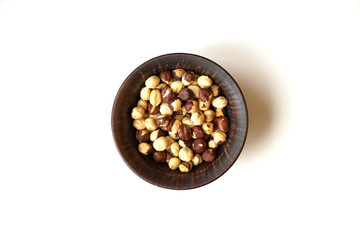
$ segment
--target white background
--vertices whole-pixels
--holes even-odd
[[[256,1],[125,1],[31,1],[1,0],[0,8],[0,239],[285,239],[360,239],[360,200],[359,191],[360,177],[359,128],[360,34],[360,2],[355,0]],[[133,69],[150,58],[170,52],[188,52],[202,55],[215,61],[229,71],[238,82],[247,100],[250,117],[250,128],[247,142],[241,155],[233,167],[223,176],[211,184],[194,190],[178,191],[159,188],[140,179],[125,165],[113,142],[110,121],[113,100],[122,82]]]

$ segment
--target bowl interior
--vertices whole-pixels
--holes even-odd
[[[229,169],[238,157],[243,147],[246,138],[248,122],[246,105],[240,89],[236,83],[228,73],[221,67],[212,61],[198,55],[179,53],[174,53],[160,56],[147,61],[136,69],[129,75],[120,88],[115,99],[112,115],[112,127],[114,139],[121,154],[127,164],[138,176],[151,183],[161,187],[176,189],[188,189],[198,187],[206,184],[218,178]],[[228,141],[217,150],[218,154],[217,159],[210,163],[205,162],[195,167],[188,173],[182,173],[178,170],[174,171],[169,169],[166,163],[156,163],[151,156],[144,156],[138,152],[138,142],[135,138],[136,129],[132,127],[131,111],[136,105],[139,98],[140,89],[144,86],[144,81],[151,75],[158,74],[164,70],[172,70],[177,68],[181,68],[192,71],[199,75],[207,75],[212,78],[214,83],[220,86],[222,93],[229,101],[227,108],[227,115],[230,121],[230,129],[228,133]]]

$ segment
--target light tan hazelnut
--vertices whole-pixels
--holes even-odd
[[[172,111],[167,103],[161,103],[160,108],[160,113],[163,115],[172,115],[173,113],[173,111]]]
[[[172,71],[172,73],[173,77],[177,80],[181,80],[182,76],[185,72],[185,70],[183,69],[176,69]]]
[[[170,87],[173,91],[174,93],[178,94],[184,87],[183,83],[180,81],[174,81],[170,83]]]
[[[178,130],[180,127],[182,123],[180,120],[175,119],[175,120],[172,126],[171,127],[169,134],[170,132],[171,133],[175,135],[177,135]],[[168,135],[172,136],[170,134]]]
[[[203,113],[201,112],[195,112],[197,113],[193,113],[191,116],[191,120],[194,125],[198,125],[199,126],[203,124],[205,120],[205,117]]]
[[[178,132],[169,132],[169,136],[174,139],[179,139],[179,137],[177,133]]]
[[[201,154],[195,154],[195,155],[191,161],[192,162],[194,166],[196,166],[202,163],[202,159],[200,155]]]
[[[189,162],[182,162],[179,166],[179,170],[182,172],[186,173],[191,171],[193,164],[191,161]]]
[[[199,86],[195,85],[189,85],[188,88],[189,89],[191,90],[196,98],[199,98],[200,88]]]
[[[141,130],[145,129],[145,119],[143,118],[141,119],[137,119],[133,121],[133,125],[137,130]]]
[[[151,91],[149,102],[154,106],[158,106],[162,101],[162,98],[160,90],[155,89]]]
[[[176,170],[179,166],[181,162],[182,161],[178,158],[171,158],[168,163],[169,168],[172,170]]]
[[[225,108],[227,106],[228,102],[228,101],[225,97],[221,96],[218,97],[214,99],[213,98],[212,105],[216,108]]]
[[[193,122],[192,122],[190,117],[185,117],[182,119],[182,123],[190,127],[191,127],[195,126]]]
[[[199,100],[199,108],[200,110],[205,111],[209,109],[211,105],[211,102],[209,101],[203,101],[199,99],[198,102]]]
[[[212,86],[212,79],[207,76],[204,75],[200,76],[197,80],[197,82],[200,88],[208,88]]]
[[[189,101],[185,103],[185,107],[188,112],[189,113],[193,113],[197,112],[199,108],[199,104],[197,100],[189,100]]]
[[[210,122],[205,122],[204,124],[203,122],[202,128],[206,134],[210,134],[209,135],[213,133],[214,131],[214,124]]]
[[[156,88],[156,89],[161,90],[166,86],[168,85],[165,83],[160,83]]]
[[[186,116],[182,115],[174,115],[174,118],[180,121],[182,121],[182,119]]]
[[[191,161],[193,157],[193,152],[190,148],[186,147],[184,147],[180,149],[179,153],[179,157],[182,161],[186,161],[187,162]]]
[[[134,119],[139,119],[143,118],[143,117],[145,113],[145,112],[144,108],[140,107],[134,107],[132,110],[131,117]]]
[[[140,92],[140,97],[141,99],[146,101],[150,99],[151,89],[146,87],[143,87]]]
[[[159,85],[160,81],[160,78],[158,76],[154,75],[152,76],[150,76],[145,82],[145,86],[148,88],[154,89],[155,88]]]
[[[215,116],[217,117],[221,117],[225,116],[225,110],[222,108],[216,108],[215,112]]]
[[[154,142],[159,136],[160,138],[161,133],[163,133],[163,131],[159,129],[156,130],[151,132],[150,135],[150,141]]]
[[[170,146],[169,152],[170,152],[172,156],[178,157],[179,155],[180,147],[178,143],[177,142],[173,142]]]
[[[168,144],[168,142],[166,138],[166,137],[163,136],[158,138],[153,142],[153,146],[156,151],[163,151],[167,148]]]
[[[216,130],[212,135],[212,136],[214,140],[217,145],[220,145],[226,142],[227,135],[226,134],[226,133],[219,130]]]
[[[175,138],[174,140],[171,136],[166,136],[166,138],[168,142],[168,146],[166,150],[169,150],[171,145],[171,144],[175,142]]]
[[[211,139],[208,143],[208,147],[214,149],[218,147],[218,146],[214,139]]]
[[[152,146],[148,143],[140,143],[138,146],[138,148],[139,152],[143,154],[144,155],[149,155],[152,151]]]
[[[221,91],[219,86],[217,85],[212,85],[211,88],[212,93],[213,97],[215,97],[219,96],[219,95]]]
[[[209,109],[205,111],[204,110],[205,120],[207,122],[212,122],[215,118],[215,112]]]
[[[148,102],[142,99],[141,99],[137,102],[137,106],[140,107],[141,107],[146,111],[148,107]]]
[[[170,106],[169,104],[170,109],[174,109],[172,110],[175,111],[179,110],[182,106],[182,101],[178,98],[170,102]]]
[[[148,130],[153,131],[154,131],[159,127],[156,124],[156,122],[154,118],[147,118],[145,121],[145,126]]]

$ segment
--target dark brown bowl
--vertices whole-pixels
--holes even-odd
[[[239,87],[229,73],[213,61],[197,55],[182,53],[174,53],[156,57],[147,61],[134,70],[126,79],[118,91],[114,103],[112,113],[112,129],[115,142],[118,149],[124,160],[131,170],[143,179],[155,185],[166,188],[175,189],[189,189],[199,187],[209,183],[216,179],[226,172],[234,163],[237,159],[244,145],[247,133],[248,125],[248,117],[246,105],[243,95]],[[150,75],[157,74],[164,70],[170,70],[180,68],[193,71],[197,74],[202,75],[207,75],[213,79],[214,83],[220,86],[222,93],[229,101],[227,108],[227,113],[230,120],[230,129],[228,133],[228,141],[217,150],[218,156],[216,160],[210,163],[205,162],[195,167],[188,173],[182,173],[178,170],[173,171],[169,169],[166,163],[156,163],[151,156],[145,156],[138,152],[138,143],[135,137],[136,130],[132,125],[131,112],[133,107],[135,107],[139,98],[140,89],[144,86],[144,82]]]

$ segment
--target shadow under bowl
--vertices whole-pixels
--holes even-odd
[[[248,117],[246,105],[243,95],[239,87],[232,77],[220,66],[214,62],[204,57],[192,54],[182,53],[173,53],[156,57],[147,61],[134,70],[126,79],[118,91],[113,105],[112,116],[112,126],[113,136],[117,147],[121,155],[129,168],[141,178],[153,184],[164,188],[175,189],[189,189],[202,186],[211,182],[223,175],[234,163],[240,154],[246,139],[248,127]],[[139,99],[139,94],[140,90],[144,85],[145,80],[152,75],[157,74],[165,70],[172,70],[177,68],[181,68],[195,73],[199,75],[207,75],[213,79],[213,83],[219,86],[222,91],[222,95],[228,99],[227,114],[230,121],[230,128],[227,133],[228,139],[225,144],[221,145],[217,150],[217,157],[212,163],[205,162],[195,167],[188,173],[182,173],[178,170],[170,170],[166,163],[156,163],[151,156],[144,156],[138,150],[138,142],[135,137],[136,129],[132,126],[133,120],[131,117],[132,108],[136,106]]]

